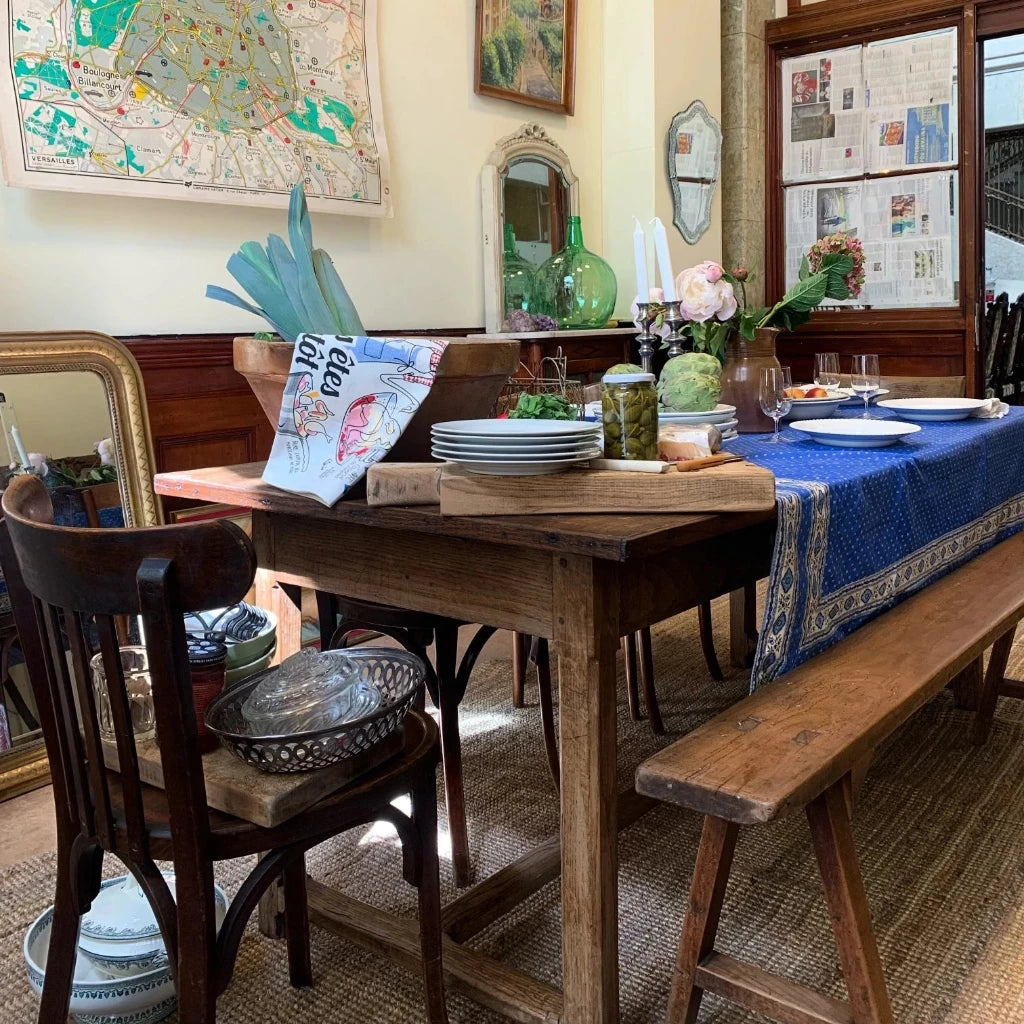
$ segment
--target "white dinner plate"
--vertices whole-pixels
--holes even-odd
[[[520,444],[512,445],[496,445],[474,441],[452,440],[436,438],[432,442],[433,448],[447,453],[476,455],[484,459],[491,454],[498,455],[554,456],[576,454],[590,449],[601,444],[600,438],[588,438],[582,441],[559,443],[550,445],[524,441]]]
[[[585,421],[570,421],[527,419],[471,419],[444,422],[435,424],[431,427],[432,435],[465,436],[506,438],[511,437],[549,437],[563,435],[580,435],[592,432],[595,424]]]
[[[965,398],[909,398],[879,401],[878,406],[892,410],[901,419],[915,421],[950,421],[966,419],[976,410],[985,404],[984,400]]]
[[[600,458],[603,454],[603,449],[596,448],[584,457],[525,461],[498,458],[481,461],[459,457],[444,457],[446,461],[459,465],[468,472],[479,475],[520,476],[544,475],[563,472],[578,464],[586,464],[592,458]]]
[[[901,439],[922,430],[919,426],[890,420],[874,419],[836,418],[832,419],[799,421],[790,424],[791,429],[805,433],[819,443],[836,447],[851,448],[878,448],[894,444]]]
[[[731,405],[723,404],[718,404],[715,409],[704,412],[677,412],[658,408],[659,422],[666,423],[670,422],[687,424],[700,423],[718,423],[729,420],[735,417],[736,407]]]
[[[598,444],[587,449],[569,454],[542,455],[504,454],[489,453],[485,455],[466,453],[449,454],[435,447],[432,448],[432,455],[436,458],[455,463],[470,463],[475,464],[489,462],[500,464],[567,464],[580,461],[587,461],[592,458],[599,457],[603,452],[603,448]]]

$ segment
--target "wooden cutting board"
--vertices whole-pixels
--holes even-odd
[[[597,470],[572,470],[565,473],[531,477],[476,476],[454,466],[445,467],[440,486],[441,514],[463,516],[599,513],[668,513],[766,510],[775,506],[775,478],[771,471],[743,461],[705,467],[695,472],[670,471],[658,474]]]
[[[286,774],[267,773],[245,763],[222,745],[202,757],[208,804],[211,808],[268,828],[276,826],[330,795],[400,752],[404,742],[403,730],[399,728],[365,752],[322,769]],[[136,741],[140,777],[144,783],[161,789],[165,788],[163,770],[157,743],[153,738]],[[119,762],[115,742],[103,740],[104,761],[109,770],[119,771]]]

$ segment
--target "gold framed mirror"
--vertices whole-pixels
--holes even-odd
[[[9,463],[22,463],[18,445],[35,463],[46,462],[44,481],[50,487],[56,514],[72,525],[131,526],[157,525],[163,520],[152,484],[155,463],[140,369],[128,349],[110,336],[89,332],[48,332],[44,333],[0,333],[0,462],[3,487],[10,475]],[[44,784],[50,776],[30,683],[19,652],[5,587],[0,595],[0,749],[0,797],[1,802]]]

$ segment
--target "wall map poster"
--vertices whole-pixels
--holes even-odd
[[[301,177],[312,209],[377,217],[391,215],[388,158],[381,111],[376,35],[376,0],[0,0],[6,23],[7,63],[0,78],[0,120],[5,177],[14,186],[281,207],[292,185]]]

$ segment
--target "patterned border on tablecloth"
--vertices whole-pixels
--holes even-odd
[[[793,633],[799,628],[796,665],[829,645],[836,633],[855,620],[865,620],[891,607],[917,590],[989,548],[1008,530],[1012,533],[1024,528],[1024,491],[982,515],[918,549],[874,575],[852,582],[822,599],[821,588],[824,577],[830,509],[828,486],[821,484],[779,480],[777,486],[779,524],[763,626],[759,639],[751,690],[761,686],[793,667]],[[804,497],[809,494],[811,501],[810,520],[804,540]],[[800,582],[806,576],[808,583],[805,601],[801,602]]]

